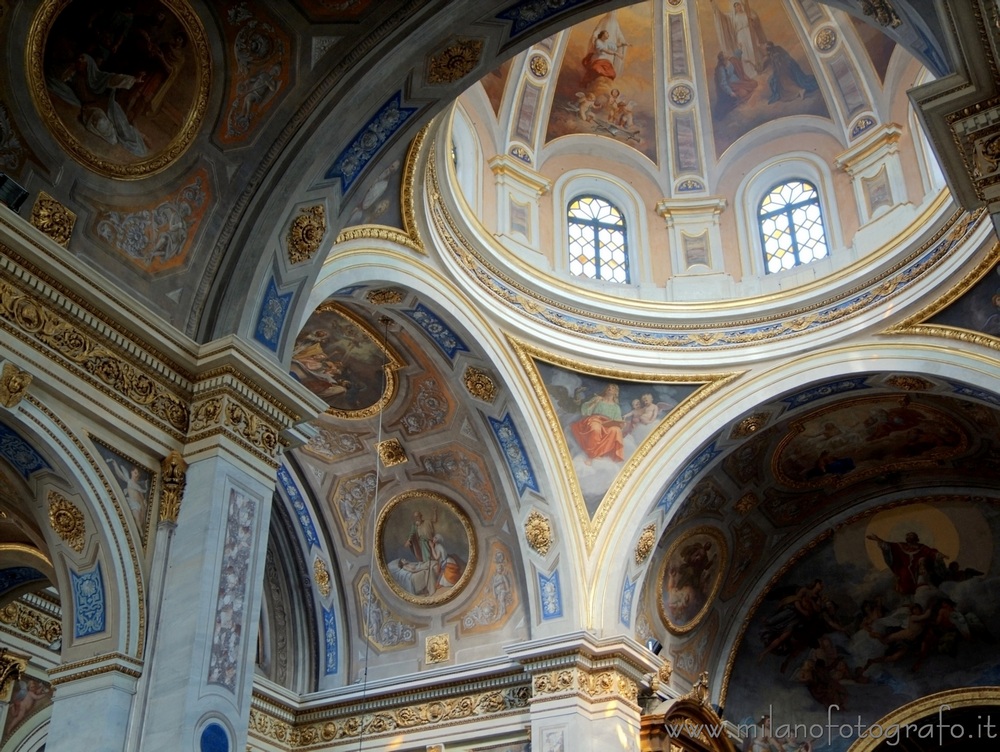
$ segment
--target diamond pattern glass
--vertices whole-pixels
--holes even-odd
[[[607,201],[595,196],[581,196],[571,202],[567,210],[570,273],[578,276],[624,284],[630,283],[624,218],[619,210]]]
[[[818,195],[814,186],[804,181],[790,181],[773,187],[761,202],[759,210],[759,224],[767,271],[773,273],[786,270],[824,258],[828,255],[828,249]]]

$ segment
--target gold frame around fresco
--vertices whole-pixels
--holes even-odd
[[[76,0],[44,0],[32,21],[26,46],[25,63],[31,95],[43,121],[61,146],[79,163],[99,174],[116,179],[135,180],[160,172],[178,160],[195,140],[207,110],[211,76],[211,55],[206,33],[200,18],[185,0],[157,0],[173,12],[188,34],[189,46],[197,69],[194,98],[184,121],[177,133],[165,148],[145,159],[125,164],[102,159],[92,152],[71,133],[55,110],[46,83],[44,56],[48,37],[59,15]]]
[[[389,501],[379,514],[375,529],[375,551],[378,568],[384,581],[395,595],[410,604],[420,606],[435,606],[451,601],[465,589],[474,574],[478,558],[478,549],[475,531],[470,517],[456,501],[440,493],[425,489],[415,489],[398,494]],[[457,517],[463,528],[468,540],[468,559],[464,570],[458,581],[451,587],[444,590],[443,594],[431,596],[416,596],[401,589],[391,575],[383,554],[383,542],[386,523],[391,512],[399,505],[414,500],[425,500],[442,504]]]
[[[728,563],[728,545],[724,534],[719,529],[709,526],[701,526],[684,532],[678,536],[670,546],[660,566],[657,581],[657,605],[660,617],[663,623],[672,634],[679,635],[685,634],[696,628],[704,619],[710,610],[719,592]],[[711,538],[716,545],[718,554],[718,568],[704,603],[697,613],[687,624],[677,625],[669,618],[663,601],[664,583],[669,562],[682,545],[699,535]]]
[[[370,406],[356,410],[345,410],[328,406],[325,412],[334,417],[345,419],[365,419],[378,414],[384,410],[394,397],[398,387],[395,371],[406,364],[388,343],[367,321],[335,301],[327,300],[317,306],[314,312],[333,313],[342,317],[358,327],[384,354],[385,360],[383,367],[384,379],[384,389],[378,400]]]

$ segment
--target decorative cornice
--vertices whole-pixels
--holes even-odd
[[[498,681],[480,681],[460,686],[443,685],[431,692],[416,692],[406,696],[379,698],[360,708],[355,705],[324,708],[298,712],[293,708],[279,704],[254,693],[250,714],[249,733],[253,737],[284,750],[295,750],[309,748],[326,749],[333,742],[356,739],[363,734],[366,739],[430,728],[482,721],[486,719],[527,713],[531,691],[522,676],[511,676]]]
[[[141,676],[143,665],[142,661],[120,653],[110,653],[79,661],[66,663],[49,670],[50,681],[53,686],[108,673],[114,672],[135,679]]]
[[[575,695],[591,701],[619,700],[637,710],[638,683],[634,680],[616,669],[590,670],[581,667],[574,667],[534,675],[533,680],[533,702],[569,695]]]
[[[503,153],[490,159],[488,163],[498,181],[508,177],[518,185],[533,192],[536,197],[540,197],[551,191],[552,183],[549,179],[525,166],[520,160],[512,159]]]
[[[62,636],[62,627],[60,618],[47,613],[19,599],[11,602],[0,608],[0,628],[7,627],[4,631],[12,632],[37,645],[46,648]]]

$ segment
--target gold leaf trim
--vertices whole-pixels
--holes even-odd
[[[78,507],[56,491],[49,491],[48,496],[49,506],[48,515],[52,530],[75,551],[80,554],[83,550],[86,534],[86,528],[84,516]]]

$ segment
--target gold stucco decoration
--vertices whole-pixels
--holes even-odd
[[[49,519],[52,530],[76,552],[81,553],[84,546],[86,531],[84,515],[75,505],[56,491],[50,491],[48,495],[49,507]]]
[[[485,402],[492,403],[496,398],[498,391],[497,386],[491,374],[487,371],[473,366],[468,366],[463,375],[463,380],[467,390],[472,396]]]
[[[835,30],[831,27],[824,27],[818,31],[815,37],[814,42],[817,49],[822,52],[828,52],[836,46],[837,42],[837,35]]]
[[[758,497],[752,492],[748,492],[734,503],[734,509],[741,514],[744,515],[748,514],[756,508],[759,502]]]
[[[448,634],[429,635],[425,641],[425,664],[432,664],[448,661],[450,657],[450,639]]]
[[[765,426],[770,416],[766,413],[755,413],[741,419],[733,428],[730,434],[730,439],[740,439],[749,437]]]
[[[12,601],[0,609],[0,623],[8,626],[20,633],[22,637],[45,646],[49,645],[62,635],[61,621],[32,607],[21,601]]]
[[[656,527],[654,523],[650,523],[642,531],[636,544],[634,554],[636,565],[642,564],[649,556],[655,545],[656,539],[655,540]]]
[[[405,450],[400,441],[395,438],[380,442],[377,446],[378,453],[384,467],[391,467],[406,462],[407,458]]]
[[[860,0],[860,6],[864,15],[871,17],[881,26],[886,27],[896,28],[900,26],[902,22],[891,5],[887,0]]]
[[[26,394],[33,379],[31,374],[20,369],[12,363],[6,362],[3,366],[2,373],[0,373],[0,402],[4,407],[11,408],[17,405]]]
[[[287,237],[288,255],[290,263],[294,264],[310,260],[319,249],[326,232],[325,210],[322,204],[303,208],[298,216],[291,223]]]
[[[549,73],[549,64],[547,59],[541,54],[534,54],[529,61],[529,68],[533,75],[538,78],[543,78]]]
[[[30,223],[61,246],[67,247],[76,222],[76,215],[44,191],[39,191],[31,212]]]
[[[368,291],[365,296],[366,300],[373,305],[379,306],[397,304],[402,302],[404,298],[403,292],[397,289],[389,288],[382,288],[374,290]]]
[[[684,697],[706,707],[710,705],[709,675],[707,671],[703,671],[688,693]]]
[[[313,579],[319,593],[325,598],[331,594],[331,578],[325,562],[321,557],[317,556],[314,560],[313,565]]]
[[[161,522],[168,522],[176,524],[186,484],[186,474],[187,464],[179,452],[173,449],[164,459],[161,464],[162,486],[159,517]]]
[[[528,516],[524,523],[525,537],[530,547],[542,556],[546,556],[552,544],[552,535],[550,525],[548,519],[537,511],[533,510]]]
[[[471,39],[469,40],[458,40],[441,52],[431,57],[429,62],[427,82],[433,85],[454,83],[469,74],[476,66],[480,60],[484,45],[483,40]]]
[[[27,668],[28,658],[13,654],[5,648],[0,648],[0,701],[7,702],[11,700],[13,687],[16,681],[21,678]]]
[[[919,377],[907,375],[894,375],[885,379],[885,384],[905,391],[926,391],[934,387],[933,383],[925,379]]]

